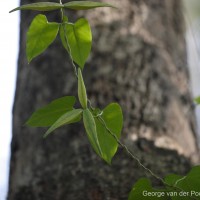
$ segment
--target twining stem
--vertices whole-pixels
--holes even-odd
[[[158,180],[162,182],[163,184],[167,185],[167,184],[164,180],[149,169],[143,165],[137,156],[133,155],[133,153],[129,150],[127,146],[122,143],[118,138],[107,126],[105,122],[101,116],[98,116],[97,118],[104,127],[109,133],[117,142],[122,148],[124,148],[127,153],[128,154],[135,160],[137,161],[139,165],[143,168],[154,177]]]
[[[101,116],[102,115],[98,115],[97,118],[104,127],[108,132],[117,142],[122,148],[124,148],[128,155],[130,155],[133,159],[137,161],[138,164],[155,178],[160,181],[164,184],[167,185],[167,183],[160,177],[154,173],[149,169],[142,164],[139,158],[132,153],[128,148],[128,147],[121,142],[118,138],[107,126],[104,120]],[[91,102],[89,99],[88,101],[91,109],[94,110],[94,108],[91,104]]]
[[[108,132],[116,141],[127,153],[130,157],[136,161],[139,165],[140,166],[153,177],[158,180],[162,182],[163,184],[163,185],[167,186],[176,190],[183,191],[185,191],[181,189],[181,188],[176,185],[171,185],[164,181],[164,179],[160,177],[151,170],[141,163],[140,159],[130,151],[126,145],[121,142],[118,138],[107,126],[104,120],[101,116],[102,115],[97,115],[97,118],[104,127]],[[71,61],[72,65],[74,69],[75,76],[78,78],[77,68],[73,60],[72,53],[71,55],[71,50],[68,39],[66,33],[66,25],[65,27],[66,22],[64,20],[64,13],[63,9],[60,9],[61,13],[62,24],[64,31],[64,36],[67,46],[69,50],[69,54]],[[91,109],[94,110],[94,109],[91,104],[91,102],[88,98],[88,102],[89,104]],[[196,198],[189,196],[192,199],[196,200]],[[60,0],[60,4],[62,4],[62,0]]]
[[[171,185],[164,181],[164,179],[160,177],[153,172],[148,168],[141,163],[140,159],[131,152],[126,145],[121,142],[118,138],[107,126],[104,120],[101,116],[102,115],[98,115],[97,118],[99,121],[104,127],[108,132],[117,142],[122,148],[124,148],[128,155],[130,155],[130,157],[137,161],[137,162],[143,169],[149,173],[155,178],[163,183],[164,185],[170,187],[168,188],[173,188],[173,189],[185,192],[185,191],[181,189],[181,188],[177,186],[177,182],[176,181],[175,185]],[[197,200],[196,198],[189,195],[189,197],[195,200]]]
[[[72,53],[71,55],[71,50],[68,39],[66,35],[66,27],[64,22],[63,25],[62,24],[64,31],[64,36],[67,46],[69,50],[70,59],[73,67],[74,69],[74,73],[77,78],[78,78],[77,68],[73,60]]]

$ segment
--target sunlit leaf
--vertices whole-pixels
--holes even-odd
[[[116,8],[112,5],[107,3],[98,2],[88,1],[72,1],[74,2],[69,2],[64,4],[64,8],[66,8],[76,10],[84,10],[96,8],[101,7],[111,7]]]
[[[96,126],[93,115],[92,114],[89,109],[85,109],[84,111],[83,109],[83,120],[85,129],[89,140],[92,146],[96,152],[101,158],[102,156],[102,152],[101,148],[99,144],[99,139],[98,141]]]
[[[35,3],[23,5],[14,9],[10,11],[10,13],[18,10],[29,10],[44,11],[50,11],[59,9],[64,7],[64,6],[58,3],[48,2],[38,2],[40,3]]]
[[[165,178],[165,182],[170,185],[172,186],[176,186],[180,180],[181,180],[185,177],[179,175],[173,174],[169,174],[171,175],[167,175]]]
[[[102,152],[102,157],[104,160],[110,164],[111,164],[111,161],[117,150],[118,146],[118,144],[116,140],[111,135],[106,128],[96,116],[95,120],[96,126],[99,142]],[[103,110],[101,117],[104,121],[108,129],[110,129],[116,136],[119,140],[121,134],[123,123],[123,116],[121,108],[118,103],[113,103],[109,105]]]
[[[149,180],[145,178],[141,178],[134,186],[129,195],[129,196],[128,200],[168,200],[170,199],[167,194],[165,189],[156,189],[152,188],[150,181],[151,180]]]
[[[67,96],[60,98],[53,101],[49,104],[44,107],[39,109],[32,114],[32,115],[26,123],[26,125],[32,126],[35,127],[43,127],[50,126],[61,116],[68,111],[72,110],[76,100],[75,97],[71,96]]]
[[[64,114],[49,128],[45,134],[44,137],[46,137],[52,132],[56,129],[64,125],[74,123],[80,120],[81,118],[81,117],[83,110],[81,109],[76,109],[69,111]]]
[[[87,59],[89,55],[91,50],[92,40],[92,35],[91,31],[90,26],[87,20],[83,18],[81,18],[74,24],[68,23],[64,25],[61,26],[60,31],[60,35],[62,42],[63,45],[66,49],[71,55],[74,61],[83,69],[84,66]],[[70,50],[68,47],[69,44]],[[68,41],[68,45],[67,43]]]
[[[46,16],[44,15],[38,14],[33,20],[28,31],[27,36],[26,51],[28,59],[29,64],[30,63],[32,59],[40,54],[47,49],[47,48],[55,39],[59,30],[59,24],[57,23],[49,23],[47,20]]]

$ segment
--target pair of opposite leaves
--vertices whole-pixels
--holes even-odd
[[[26,51],[29,63],[32,59],[42,53],[55,39],[60,28],[60,35],[62,42],[64,46],[71,55],[73,60],[83,69],[83,68],[88,57],[91,49],[92,40],[92,36],[90,26],[87,20],[83,18],[78,20],[75,24],[69,23],[66,17],[61,24],[55,22],[51,23],[48,22],[45,15],[37,15],[34,19],[28,31],[27,38],[27,44]],[[61,9],[84,10],[96,8],[101,7],[115,7],[106,3],[87,1],[74,1],[63,4],[58,3],[46,2],[34,3],[20,6],[10,11],[11,12],[19,10],[28,10],[45,11],[49,11]]]
[[[26,124],[30,126],[37,127],[44,127],[51,126],[47,131],[44,136],[48,136],[51,132],[60,127],[64,125],[74,123],[80,121],[83,117],[84,126],[89,140],[96,153],[107,162],[110,164],[113,157],[117,150],[118,146],[117,142],[109,133],[106,128],[101,122],[98,117],[99,110],[93,111],[87,108],[85,109],[74,109],[74,105],[76,100],[74,96],[67,96],[55,100],[46,106],[34,112]],[[117,103],[112,103],[107,106],[102,112],[101,118],[103,119],[107,127],[115,134],[117,138],[120,138],[122,128],[123,124],[123,117],[121,108]]]

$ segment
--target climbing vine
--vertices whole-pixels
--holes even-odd
[[[27,58],[29,63],[36,57],[45,51],[48,47],[55,39],[59,35],[63,46],[66,50],[71,60],[74,72],[78,82],[78,98],[81,108],[75,108],[76,97],[72,96],[67,96],[56,99],[44,107],[36,110],[25,124],[35,127],[49,127],[43,137],[46,137],[59,127],[77,122],[82,121],[89,141],[95,152],[105,161],[110,165],[114,155],[117,151],[119,145],[124,148],[131,157],[138,162],[140,166],[154,177],[163,183],[163,188],[159,189],[153,188],[149,180],[144,178],[140,179],[134,186],[129,195],[129,200],[148,199],[170,199],[174,200],[185,199],[200,199],[200,166],[194,167],[186,176],[168,175],[163,179],[144,166],[141,162],[120,140],[121,133],[123,125],[123,116],[121,106],[116,103],[112,103],[102,110],[98,108],[94,108],[87,96],[87,92],[82,73],[86,62],[91,51],[92,41],[92,34],[89,22],[84,18],[80,18],[74,23],[70,22],[65,14],[65,10],[69,9],[74,10],[84,10],[102,7],[107,7],[116,8],[112,5],[107,3],[88,1],[74,1],[63,4],[61,0],[59,3],[46,2],[34,3],[20,6],[10,11],[11,12],[19,10],[51,11],[58,10],[61,14],[61,19],[60,23],[54,22],[49,22],[44,14],[38,14],[33,20],[28,30],[27,35],[26,50]],[[198,97],[195,102],[200,103],[200,99]]]

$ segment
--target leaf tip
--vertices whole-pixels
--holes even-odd
[[[13,9],[8,12],[11,13],[17,10],[15,9]]]
[[[47,132],[43,135],[43,139],[46,139],[49,133]]]

